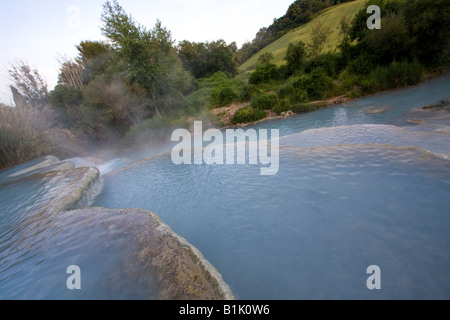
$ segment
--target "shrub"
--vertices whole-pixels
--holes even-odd
[[[408,86],[418,84],[423,78],[424,68],[419,62],[415,61],[410,63],[406,61],[400,62],[392,62],[389,66],[383,67],[379,67],[373,71],[361,82],[362,90],[366,93],[371,93],[377,91],[386,90]]]
[[[283,112],[288,112],[286,111],[292,110],[291,107],[291,105],[289,104],[287,99],[282,99],[279,104],[271,110],[277,113],[279,115]]]
[[[375,67],[374,58],[365,54],[358,57],[349,63],[347,70],[351,73],[355,75],[366,75],[373,71]]]
[[[11,166],[46,155],[52,151],[52,143],[47,130],[49,129],[51,124],[49,114],[46,110],[40,111],[27,107],[0,107],[0,169]]]
[[[310,60],[305,71],[310,72],[315,69],[320,68],[325,71],[328,76],[335,78],[340,71],[342,67],[339,58],[338,54],[332,53],[332,52],[320,55],[317,57]]]
[[[218,101],[218,105],[222,106],[230,104],[239,97],[238,96],[230,87],[226,87],[220,91]]]
[[[277,95],[275,94],[263,94],[252,99],[252,107],[262,110],[268,110],[272,109],[278,105],[279,103],[279,99]]]
[[[78,106],[82,103],[83,96],[81,91],[77,89],[58,84],[52,92],[50,92],[50,101],[56,117],[56,122],[60,125],[67,128],[71,128],[75,126],[77,121],[79,121],[79,111],[77,110]]]
[[[236,112],[232,119],[232,122],[234,125],[242,123],[247,123],[257,121],[265,118],[266,116],[266,112],[262,110],[256,109],[250,106],[241,109]]]
[[[302,89],[295,87],[291,84],[288,85],[284,86],[283,86],[278,90],[278,94],[281,99],[288,99],[291,105],[292,104],[301,103],[306,101],[308,96],[306,91]]]
[[[255,84],[255,85],[267,82],[271,80],[274,80],[279,78],[279,73],[277,68],[276,65],[270,63],[268,64],[259,65],[256,69],[251,75],[249,81],[250,84]]]
[[[244,86],[241,93],[241,98],[240,96],[241,101],[249,101],[261,94],[261,90],[255,85],[249,84],[245,86]]]
[[[200,79],[196,81],[196,90],[189,96],[198,96],[195,98],[202,98],[202,105],[207,102],[203,98],[208,99],[207,103],[209,108],[221,107],[229,104],[238,99],[239,95],[236,93],[241,91],[242,81],[238,79],[229,79],[225,73],[221,72],[218,72],[208,78],[204,79]],[[202,92],[201,96],[197,95],[197,90]],[[189,97],[188,100],[192,100]]]
[[[332,79],[326,75],[322,68],[319,68],[312,71],[310,75],[305,75],[301,76],[299,80],[294,84],[295,87],[300,88],[306,90],[308,97],[312,100],[319,100],[324,98],[325,94],[332,86]]]
[[[350,74],[351,73],[347,70],[345,70],[339,75],[338,79],[341,83],[342,86],[345,91],[349,91],[353,89],[355,84],[357,84],[358,80],[358,78],[356,75]]]

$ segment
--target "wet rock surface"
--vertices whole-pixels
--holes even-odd
[[[3,245],[0,250],[0,281],[3,285],[0,291],[0,299],[111,299],[214,300],[233,299],[233,295],[219,273],[194,246],[175,233],[152,212],[136,209],[113,210],[88,207],[101,189],[100,169],[93,167],[76,167],[72,161],[62,161],[50,155],[1,172],[0,183],[0,235],[3,239]],[[83,290],[74,293],[65,288],[64,270],[71,264],[80,264],[83,274]],[[30,266],[33,272],[28,275]]]
[[[95,243],[95,236],[92,245],[97,246],[114,246],[116,251],[122,245],[127,247],[128,255],[123,255],[119,262],[121,275],[129,280],[119,279],[110,285],[110,289],[119,291],[130,290],[129,283],[138,283],[140,294],[150,299],[173,300],[216,300],[233,299],[233,295],[219,273],[202,255],[198,250],[181,237],[175,233],[152,212],[138,209],[121,209],[113,210],[101,208],[87,208],[68,212],[62,212],[58,217],[58,221],[66,226],[64,232],[71,235],[72,241],[77,242],[75,228],[83,228],[87,226],[94,229],[96,234],[103,234],[101,243]]]

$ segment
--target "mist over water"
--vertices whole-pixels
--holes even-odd
[[[174,165],[170,157],[171,143],[156,149],[144,149],[131,153],[117,155],[103,162],[87,158],[68,159],[73,167],[96,166],[100,171],[103,189],[91,205],[114,209],[131,207],[154,211],[176,232],[198,248],[219,271],[238,299],[450,299],[450,278],[447,273],[450,260],[450,221],[448,196],[450,192],[450,122],[448,112],[416,110],[421,107],[449,99],[450,74],[419,86],[368,97],[350,103],[284,119],[260,123],[250,127],[254,129],[280,129],[280,170],[276,176],[261,176],[259,165]],[[147,288],[139,287],[139,272],[130,275],[124,264],[134,247],[131,235],[120,230],[121,220],[116,220],[113,231],[99,227],[101,218],[71,217],[40,213],[48,200],[59,193],[71,180],[48,173],[48,168],[33,167],[43,159],[0,172],[0,298],[151,298],[157,295],[157,288],[149,295]],[[86,289],[75,295],[67,292],[65,285],[66,273],[60,274],[69,264],[81,264]],[[366,268],[377,264],[381,270],[381,290],[368,290]],[[50,158],[53,168],[65,163]]]
[[[369,97],[351,103],[285,119],[258,124],[251,128],[281,128],[280,172],[275,177],[261,177],[256,166],[210,166],[204,165],[174,166],[168,153],[104,177],[106,185],[94,204],[114,208],[134,206],[155,211],[176,231],[200,249],[220,271],[239,299],[402,299],[450,298],[450,281],[446,274],[446,266],[450,261],[450,218],[448,214],[448,196],[450,189],[450,166],[447,158],[450,154],[449,120],[431,122],[425,127],[409,123],[411,110],[449,98],[450,77],[446,76],[421,86]],[[366,268],[374,264],[381,267],[383,290],[368,291]]]

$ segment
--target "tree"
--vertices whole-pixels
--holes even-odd
[[[204,43],[197,43],[184,40],[179,43],[177,48],[179,56],[183,64],[184,68],[190,72],[196,79],[205,77],[208,73],[207,66],[208,55],[208,51]]]
[[[95,59],[98,59],[99,57],[103,57],[107,55],[111,52],[111,48],[107,43],[96,41],[80,41],[82,42],[78,45],[76,47],[79,53],[76,61],[86,67],[88,63]]]
[[[414,45],[413,50],[415,55],[419,58],[421,62],[431,65],[439,64],[441,60],[446,59],[450,56],[450,6],[448,0],[409,0],[404,3],[403,8],[403,12],[405,19],[405,23],[414,41]]]
[[[265,64],[269,64],[273,61],[274,57],[273,53],[269,52],[264,52],[266,53],[261,54],[258,59],[258,64],[262,65]]]
[[[233,59],[234,54],[231,47],[228,46],[224,40],[221,39],[219,40],[207,43],[207,48],[209,53],[208,58],[208,74],[211,75],[215,73],[220,71],[225,73],[230,77],[234,77],[237,73],[236,66]]]
[[[128,87],[136,86],[145,91],[149,107],[160,117],[162,109],[175,108],[181,98],[182,94],[188,90],[190,85],[189,75],[183,69],[174,47],[170,31],[163,27],[158,19],[153,29],[149,30],[137,23],[132,16],[126,13],[117,1],[107,1],[104,6],[102,17],[103,25],[102,30],[104,35],[111,41],[111,45],[118,58],[116,70]]]
[[[291,73],[301,70],[304,66],[305,61],[306,57],[306,48],[305,44],[301,41],[295,44],[290,43],[286,52],[285,60],[287,61],[288,68]]]
[[[47,105],[49,96],[47,84],[45,81],[36,69],[32,69],[26,62],[20,60],[11,65],[8,71],[13,83],[11,88],[16,104],[22,104],[36,109],[41,110]]]
[[[179,43],[178,48],[178,54],[185,68],[190,71],[195,78],[205,78],[211,76],[217,72],[223,72],[232,78],[237,72],[234,56],[236,48],[236,44],[232,42],[229,46],[224,40],[219,40],[211,42],[199,42],[201,43],[190,42],[185,40]]]
[[[116,0],[112,2],[108,1],[103,5],[102,21],[104,24],[101,30],[106,37],[111,40],[113,48],[119,52],[125,58],[130,58],[135,53],[139,53],[138,51],[147,45],[148,46],[150,40],[149,37],[150,35],[145,28],[136,22],[130,14],[129,16]]]
[[[312,33],[311,43],[309,44],[309,48],[312,56],[314,57],[318,57],[322,51],[325,44],[330,33],[330,27],[325,26],[322,21],[317,21],[312,27],[311,35]]]
[[[78,45],[76,47],[79,53],[75,61],[75,62],[82,66],[82,80],[84,85],[88,84],[89,82],[97,76],[105,72],[106,68],[115,62],[115,55],[111,47],[107,43],[96,41],[83,41]]]
[[[76,60],[70,60],[67,56],[61,55],[57,59],[60,65],[60,72],[58,80],[58,83],[78,90],[83,91],[83,66]]]
[[[411,43],[410,39],[410,35],[407,28],[405,20],[402,15],[396,14],[389,14],[382,18],[382,28],[378,30],[367,30],[365,40],[368,49],[372,54],[376,55],[381,63],[389,63],[393,61],[397,61],[398,59],[405,58],[409,55]]]

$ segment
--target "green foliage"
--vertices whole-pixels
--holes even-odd
[[[249,84],[243,87],[240,99],[243,101],[249,101],[251,100],[262,93],[262,91],[257,85]]]
[[[413,85],[418,83],[423,80],[424,67],[416,60],[411,63],[406,61],[398,62],[392,62],[389,66],[383,67],[378,67],[367,76],[362,82],[362,88],[364,92],[368,93]]]
[[[321,54],[327,40],[331,32],[331,26],[327,25],[320,20],[319,20],[313,24],[311,34],[311,42],[308,47],[309,47],[310,52],[311,56],[316,57],[316,58]]]
[[[238,95],[234,92],[232,88],[228,87],[226,87],[220,91],[218,101],[219,105],[227,105],[231,103],[238,98]]]
[[[111,64],[112,64],[115,58],[114,53],[112,49],[107,43],[94,41],[83,41],[78,45],[76,47],[79,53],[77,60],[83,67],[82,75],[83,83],[86,84],[88,83],[98,75],[106,72],[106,68]]]
[[[420,62],[426,65],[431,65],[448,64],[450,61],[450,6],[448,0],[409,0],[404,2],[403,7],[403,12],[409,33],[415,40],[413,44],[413,52]]]
[[[306,72],[310,72],[316,69],[320,68],[325,71],[325,72],[329,77],[336,78],[337,76],[342,70],[345,66],[342,61],[341,54],[328,52],[324,54],[320,55],[309,60],[305,69]]]
[[[50,102],[53,109],[55,113],[56,121],[58,124],[63,126],[67,128],[73,128],[80,119],[80,115],[78,107],[83,101],[83,95],[81,91],[77,89],[59,84],[54,89],[50,94]]]
[[[366,44],[368,52],[377,57],[377,60],[382,63],[388,63],[402,57],[406,59],[411,51],[411,38],[406,26],[406,18],[399,14],[391,14],[384,15],[381,20],[382,28],[379,30],[367,30],[364,40]]]
[[[35,110],[20,108],[13,111],[0,107],[3,118],[0,127],[2,147],[12,154],[12,162],[26,160],[28,154],[35,156],[48,150],[47,124],[37,112],[45,109],[49,101],[58,126],[83,133],[96,142],[126,136],[125,143],[160,141],[166,133],[163,128],[186,126],[185,118],[207,114],[211,108],[219,107],[240,101],[251,101],[251,106],[238,111],[232,120],[234,124],[252,122],[266,117],[266,110],[304,112],[318,109],[322,105],[308,102],[343,94],[353,97],[368,93],[416,84],[423,79],[424,66],[443,66],[450,63],[450,18],[448,0],[372,0],[370,4],[379,5],[382,11],[382,30],[368,30],[366,26],[367,16],[365,0],[358,0],[319,12],[330,5],[345,1],[315,0],[296,0],[282,18],[276,19],[270,27],[261,29],[252,43],[245,43],[239,51],[235,43],[228,44],[222,40],[198,43],[181,41],[176,49],[170,33],[158,20],[151,30],[137,23],[116,1],[106,1],[102,16],[102,30],[108,42],[83,41],[77,46],[78,57],[62,65],[58,84],[49,95],[45,83],[38,73],[22,63],[9,70],[15,85],[11,87],[17,106],[32,106]],[[236,78],[236,63],[240,63],[259,51],[242,66],[244,73]],[[42,120],[43,128],[33,121],[32,116]],[[14,145],[11,137],[19,137],[20,143]],[[19,127],[13,129],[6,119]],[[32,132],[33,125],[39,132]]]
[[[310,100],[319,100],[324,98],[327,91],[331,88],[332,84],[332,78],[328,77],[323,69],[319,68],[312,71],[309,75],[302,75],[295,85],[298,88],[304,89],[307,93]]]
[[[381,30],[367,30],[366,25],[367,14],[364,9],[359,12],[350,30],[351,40],[356,40],[358,52],[363,52],[367,55],[375,56],[375,63],[386,65],[394,61],[406,60],[411,61],[416,57],[420,63],[427,65],[438,65],[449,61],[448,57],[450,52],[450,32],[448,26],[450,22],[450,8],[447,0],[413,0],[409,1],[393,0],[374,0],[369,3],[380,6],[382,16],[381,25]]]
[[[99,57],[106,55],[110,53],[111,49],[107,43],[96,41],[83,41],[78,45],[76,47],[79,53],[78,61],[79,59],[85,66],[89,62]]]
[[[234,62],[234,53],[233,44],[227,45],[225,41],[221,40],[203,43],[196,43],[185,40],[180,42],[177,49],[178,55],[183,63],[183,67],[189,71],[196,79],[209,77],[210,76],[217,72],[222,72],[231,77],[235,76],[237,72],[235,63]]]
[[[273,23],[268,27],[261,28],[258,32],[253,40],[244,44],[241,49],[237,52],[239,65],[243,63],[256,54],[262,49],[289,33],[290,31],[299,27],[309,22],[315,17],[317,13],[331,6],[346,2],[353,1],[355,0],[296,0],[289,7],[285,15],[277,19],[274,19]]]
[[[351,91],[358,82],[358,76],[355,75],[351,73],[347,70],[343,70],[345,71],[341,72],[338,78],[338,79],[341,84],[343,90],[347,92]]]
[[[339,45],[344,37],[341,33],[339,28],[341,19],[345,16],[351,22],[354,16],[362,9],[367,9],[366,0],[356,0],[346,3],[342,3],[335,7],[317,13],[312,15],[313,20],[303,24],[296,25],[294,29],[289,32],[283,34],[275,40],[270,41],[264,44],[264,46],[257,50],[239,67],[241,71],[248,72],[254,69],[257,65],[257,59],[262,52],[271,52],[274,56],[273,63],[278,66],[283,65],[289,43],[297,43],[301,41],[307,45],[311,43],[313,31],[313,27],[319,20],[326,28],[330,28],[331,33],[327,37],[326,43],[323,46],[322,54],[328,51],[334,51]],[[365,14],[364,27],[367,19],[367,14]]]
[[[218,72],[208,78],[200,79],[196,81],[196,90],[188,96],[188,101],[194,101],[202,106],[204,106],[199,109],[220,107],[239,101],[243,85],[243,84],[238,78],[230,79],[224,72]]]
[[[303,69],[307,55],[306,48],[305,44],[301,41],[295,44],[290,43],[288,46],[286,53],[285,59],[287,63],[288,68],[291,74],[295,72],[296,71],[300,71]]]
[[[355,75],[366,75],[373,71],[375,69],[376,65],[375,61],[376,57],[364,53],[362,54],[351,61],[348,66],[347,69],[349,72]]]
[[[123,141],[122,139],[123,144],[127,146],[135,144],[140,145],[144,144],[151,145],[153,144],[156,145],[166,141],[170,134],[174,129],[183,128],[189,128],[190,123],[187,120],[179,118],[162,117],[154,117],[143,122],[139,124],[132,126],[129,131],[125,135]]]
[[[281,99],[286,99],[288,100],[290,105],[292,105],[304,102],[308,100],[308,98],[307,91],[303,89],[296,87],[292,84],[288,84],[288,85],[283,86],[278,90],[278,94]]]
[[[236,112],[232,119],[232,122],[234,125],[239,124],[254,122],[265,118],[266,116],[266,112],[262,110],[256,109],[250,106],[241,109]]]
[[[119,59],[114,70],[117,71],[112,78],[120,77],[128,85],[136,84],[145,91],[154,113],[159,114],[165,109],[174,107],[172,103],[164,103],[173,97],[185,92],[189,89],[190,81],[188,74],[184,71],[173,44],[170,31],[163,27],[158,20],[152,30],[148,30],[134,21],[131,15],[127,15],[117,1],[112,2],[105,2],[102,18],[104,25],[102,29],[105,36],[110,40],[111,44]]]
[[[258,59],[258,64],[262,65],[266,64],[270,64],[273,60],[274,58],[273,53],[269,52],[264,52],[266,53],[261,54]]]
[[[272,80],[275,80],[279,78],[279,72],[275,64],[265,64],[263,65],[259,65],[256,69],[251,75],[249,81],[250,84],[254,84],[255,85],[268,82]]]
[[[258,109],[263,110],[269,110],[275,107],[279,104],[279,99],[277,95],[275,94],[262,94],[252,99],[252,101],[251,106]]]

